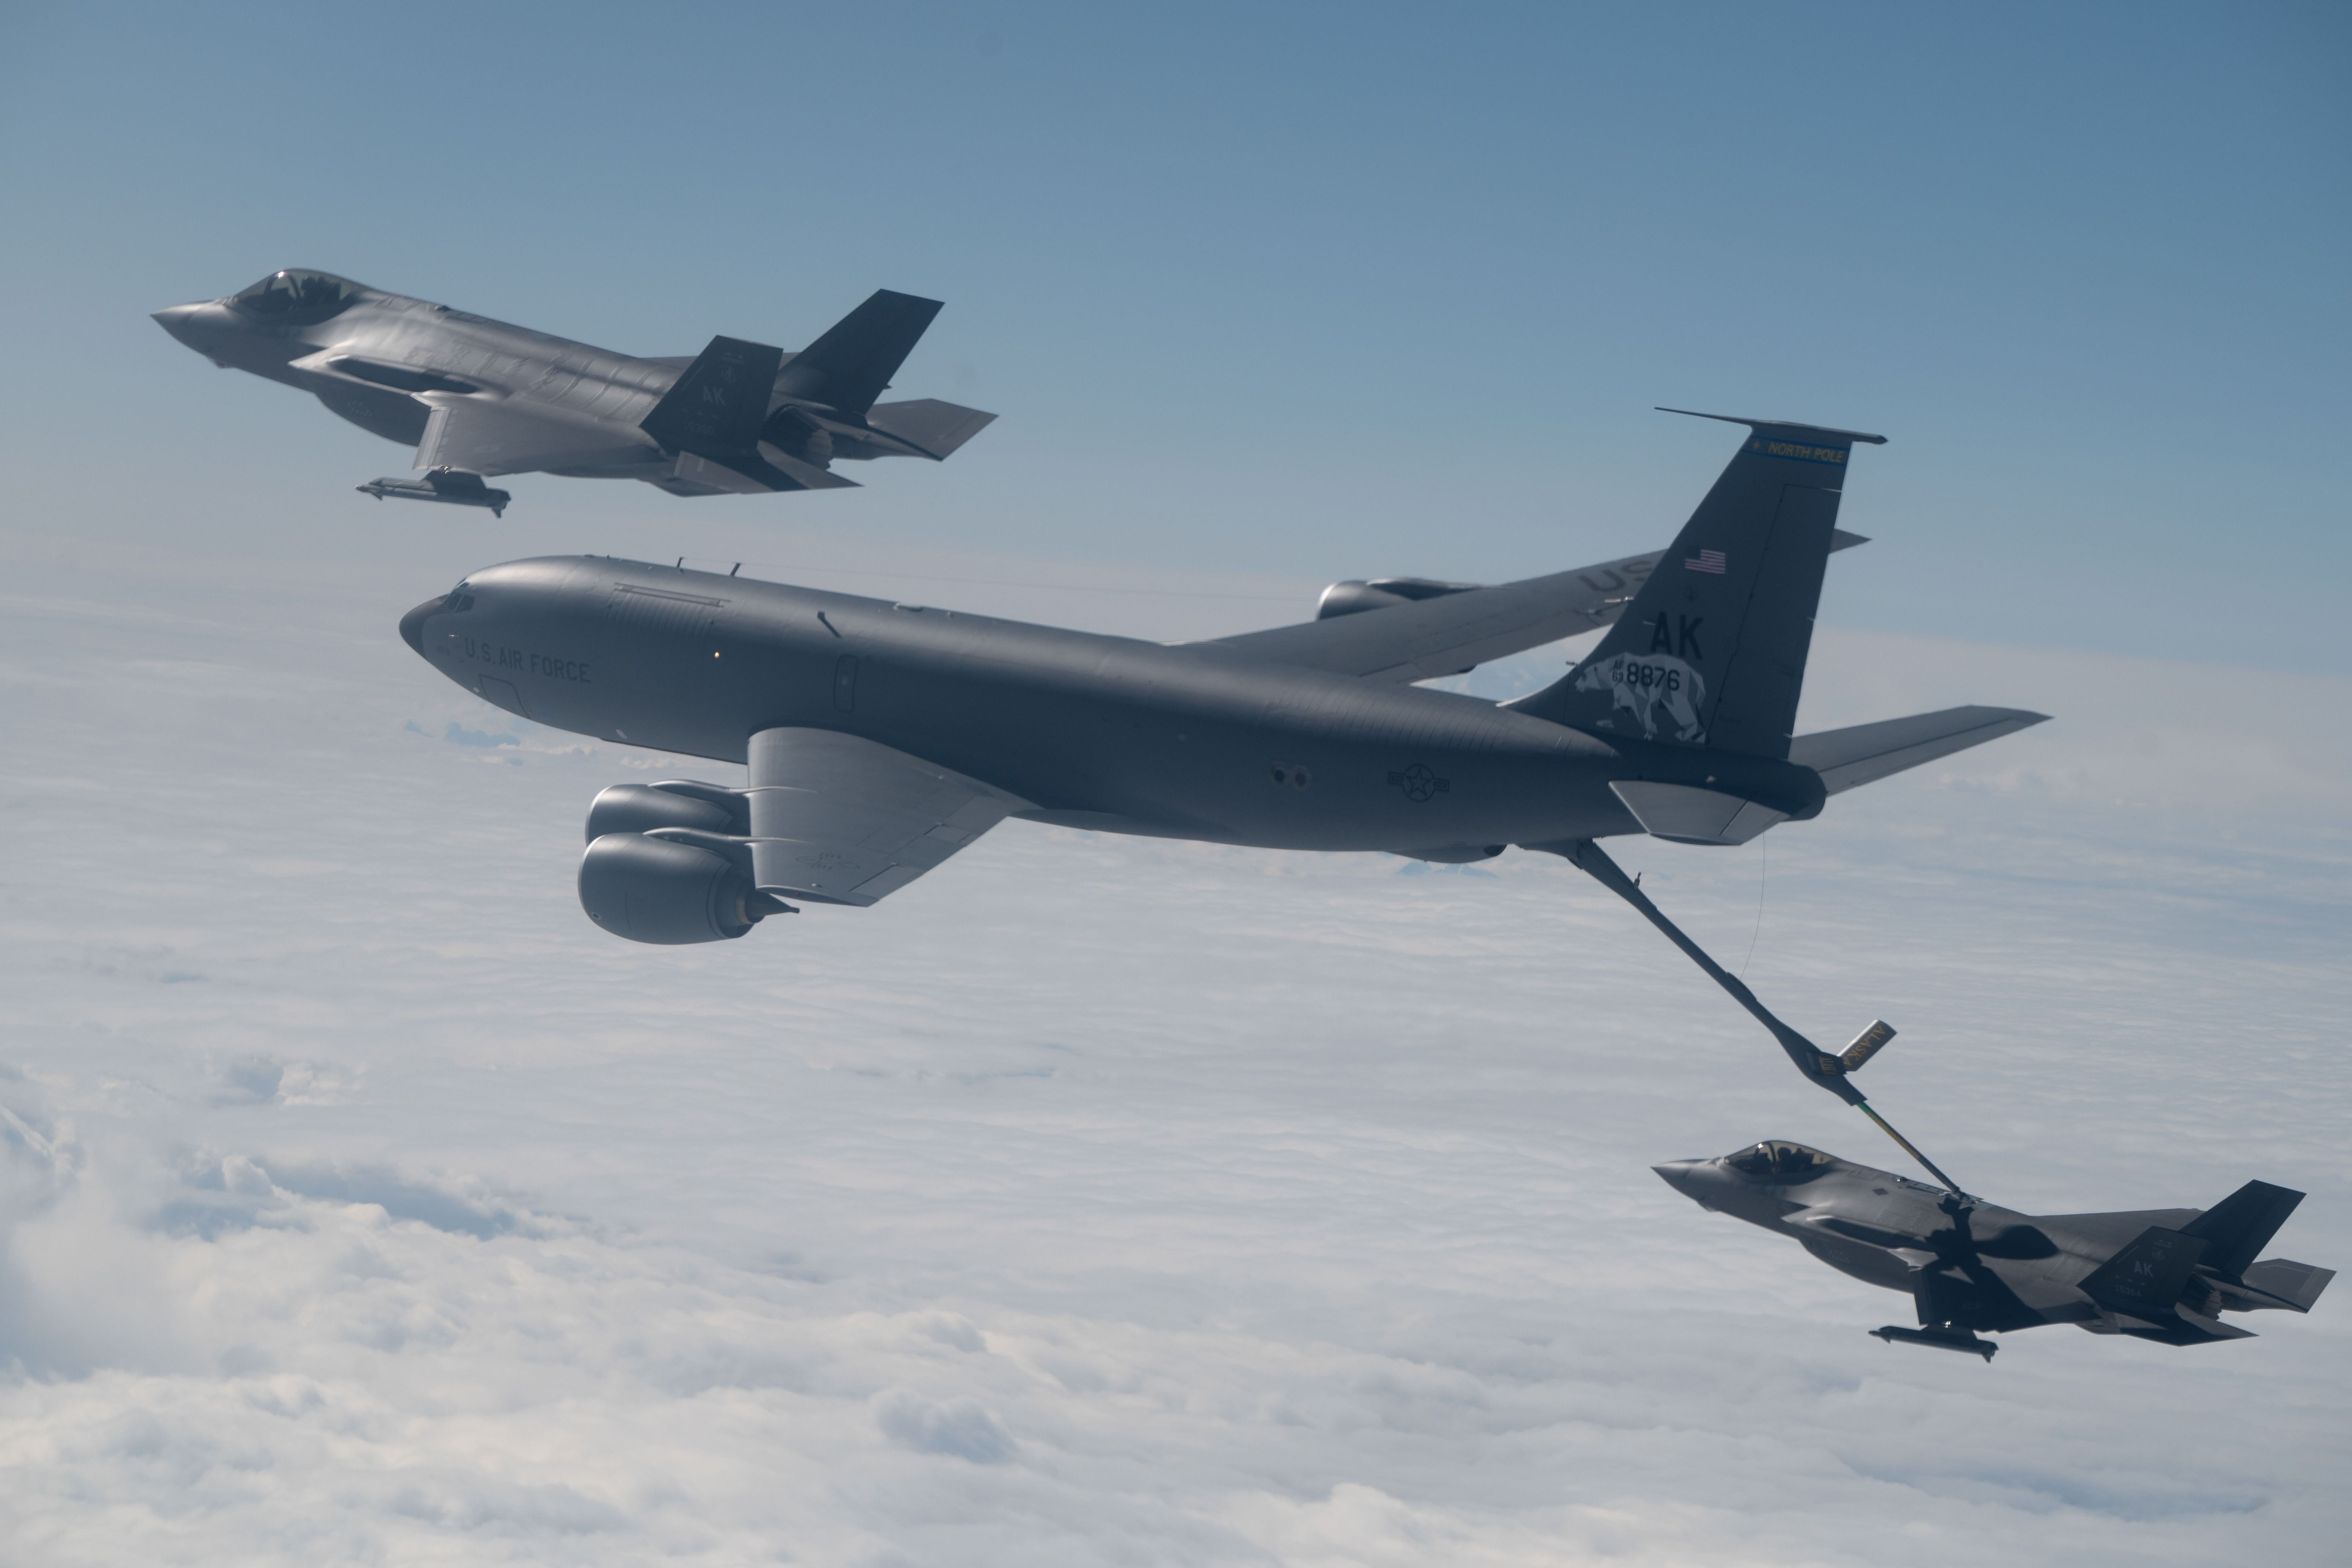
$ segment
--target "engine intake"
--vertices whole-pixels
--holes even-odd
[[[749,799],[740,792],[695,781],[677,780],[644,784],[619,784],[606,788],[594,798],[587,819],[585,837],[591,842],[612,833],[647,833],[659,828],[680,828],[740,837],[750,834]]]
[[[598,926],[617,936],[649,944],[677,945],[740,938],[768,914],[790,911],[792,907],[757,890],[745,863],[716,848],[622,830],[600,835],[589,844],[579,870],[579,894],[583,910]]]
[[[1423,578],[1395,577],[1370,580],[1349,580],[1333,584],[1325,590],[1318,602],[1316,618],[1319,620],[1448,595],[1478,588],[1482,584],[1443,582]]]

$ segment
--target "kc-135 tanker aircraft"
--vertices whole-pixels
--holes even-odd
[[[1785,1024],[1668,920],[1596,841],[1637,833],[1692,845],[1735,845],[1822,811],[1829,796],[2042,721],[2028,710],[1969,706],[1797,737],[1792,729],[1828,555],[1860,540],[1833,526],[1853,445],[1879,437],[1783,422],[1731,418],[1749,434],[1668,550],[1496,586],[1396,578],[1335,584],[1310,623],[1173,647],[594,556],[527,560],[481,570],[402,618],[402,637],[446,676],[506,710],[562,729],[749,766],[744,787],[683,780],[608,787],[590,806],[578,892],[591,919],[615,936],[665,945],[730,940],[800,904],[869,906],[914,881],[1008,816],[1117,832],[1292,849],[1385,851],[1433,861],[1475,862],[1516,845],[1564,856],[1641,911],[1769,1031],[1809,1081],[1864,1110],[1939,1181],[1941,1191],[1785,1142],[1657,1170],[1698,1202],[1782,1232],[1847,1273],[1914,1293],[1921,1327],[1880,1329],[1881,1338],[1992,1355],[1978,1334],[2060,1321],[2180,1345],[2245,1336],[2215,1317],[2221,1310],[2307,1310],[2333,1274],[2282,1260],[2253,1261],[2300,1195],[2255,1182],[2212,1210],[2031,1218],[1969,1197],[1870,1107],[1853,1077],[1895,1033],[1882,1022],[1834,1056]],[[1502,704],[1414,684],[1572,635],[1606,627],[1596,648],[1549,688]]]
[[[1727,419],[1750,432],[1669,550],[1496,586],[1395,579],[1335,584],[1310,623],[1174,647],[605,558],[547,557],[486,568],[403,617],[402,637],[444,675],[507,710],[558,728],[749,766],[744,788],[688,781],[613,786],[592,804],[578,889],[588,914],[610,933],[648,943],[734,939],[798,902],[866,907],[902,889],[1008,816],[1099,830],[1293,849],[1387,851],[1433,861],[1475,862],[1516,845],[1577,857],[1601,837],[1643,833],[1693,845],[1734,845],[1821,811],[1828,796],[2040,721],[2031,711],[1973,706],[1791,738],[1826,557],[1845,542],[1833,526],[1853,446],[1883,437],[1773,420]],[[1412,683],[1603,626],[1600,646],[1553,687],[1504,704]]]
[[[215,362],[311,392],[333,413],[377,436],[415,447],[423,479],[379,478],[357,488],[379,499],[409,499],[504,510],[510,493],[485,485],[483,477],[536,471],[572,477],[637,479],[680,497],[856,487],[829,468],[834,459],[908,456],[944,460],[995,416],[938,400],[876,402],[940,308],[940,302],[881,289],[799,353],[720,335],[697,357],[635,358],[381,290],[320,271],[282,270],[225,300],[170,307],[153,317],[174,338]]]

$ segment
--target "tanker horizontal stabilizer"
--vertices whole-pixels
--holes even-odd
[[[2005,736],[2046,721],[2049,716],[2026,710],[1981,706],[1966,706],[1795,737],[1790,745],[1789,761],[1815,769],[1828,793],[1833,795]]]

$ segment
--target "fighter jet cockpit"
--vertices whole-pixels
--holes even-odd
[[[1824,1173],[1833,1163],[1832,1158],[1812,1148],[1785,1141],[1766,1141],[1725,1158],[1724,1164],[1743,1175],[1780,1184],[1795,1184]]]
[[[285,269],[274,273],[230,298],[229,304],[238,310],[264,320],[293,325],[310,325],[331,319],[359,300],[363,288],[343,278],[314,270]]]

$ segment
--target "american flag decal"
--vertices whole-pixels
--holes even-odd
[[[1727,570],[1727,558],[1724,551],[1702,548],[1695,558],[1685,558],[1684,563],[1686,570],[1719,575],[1725,574]]]

